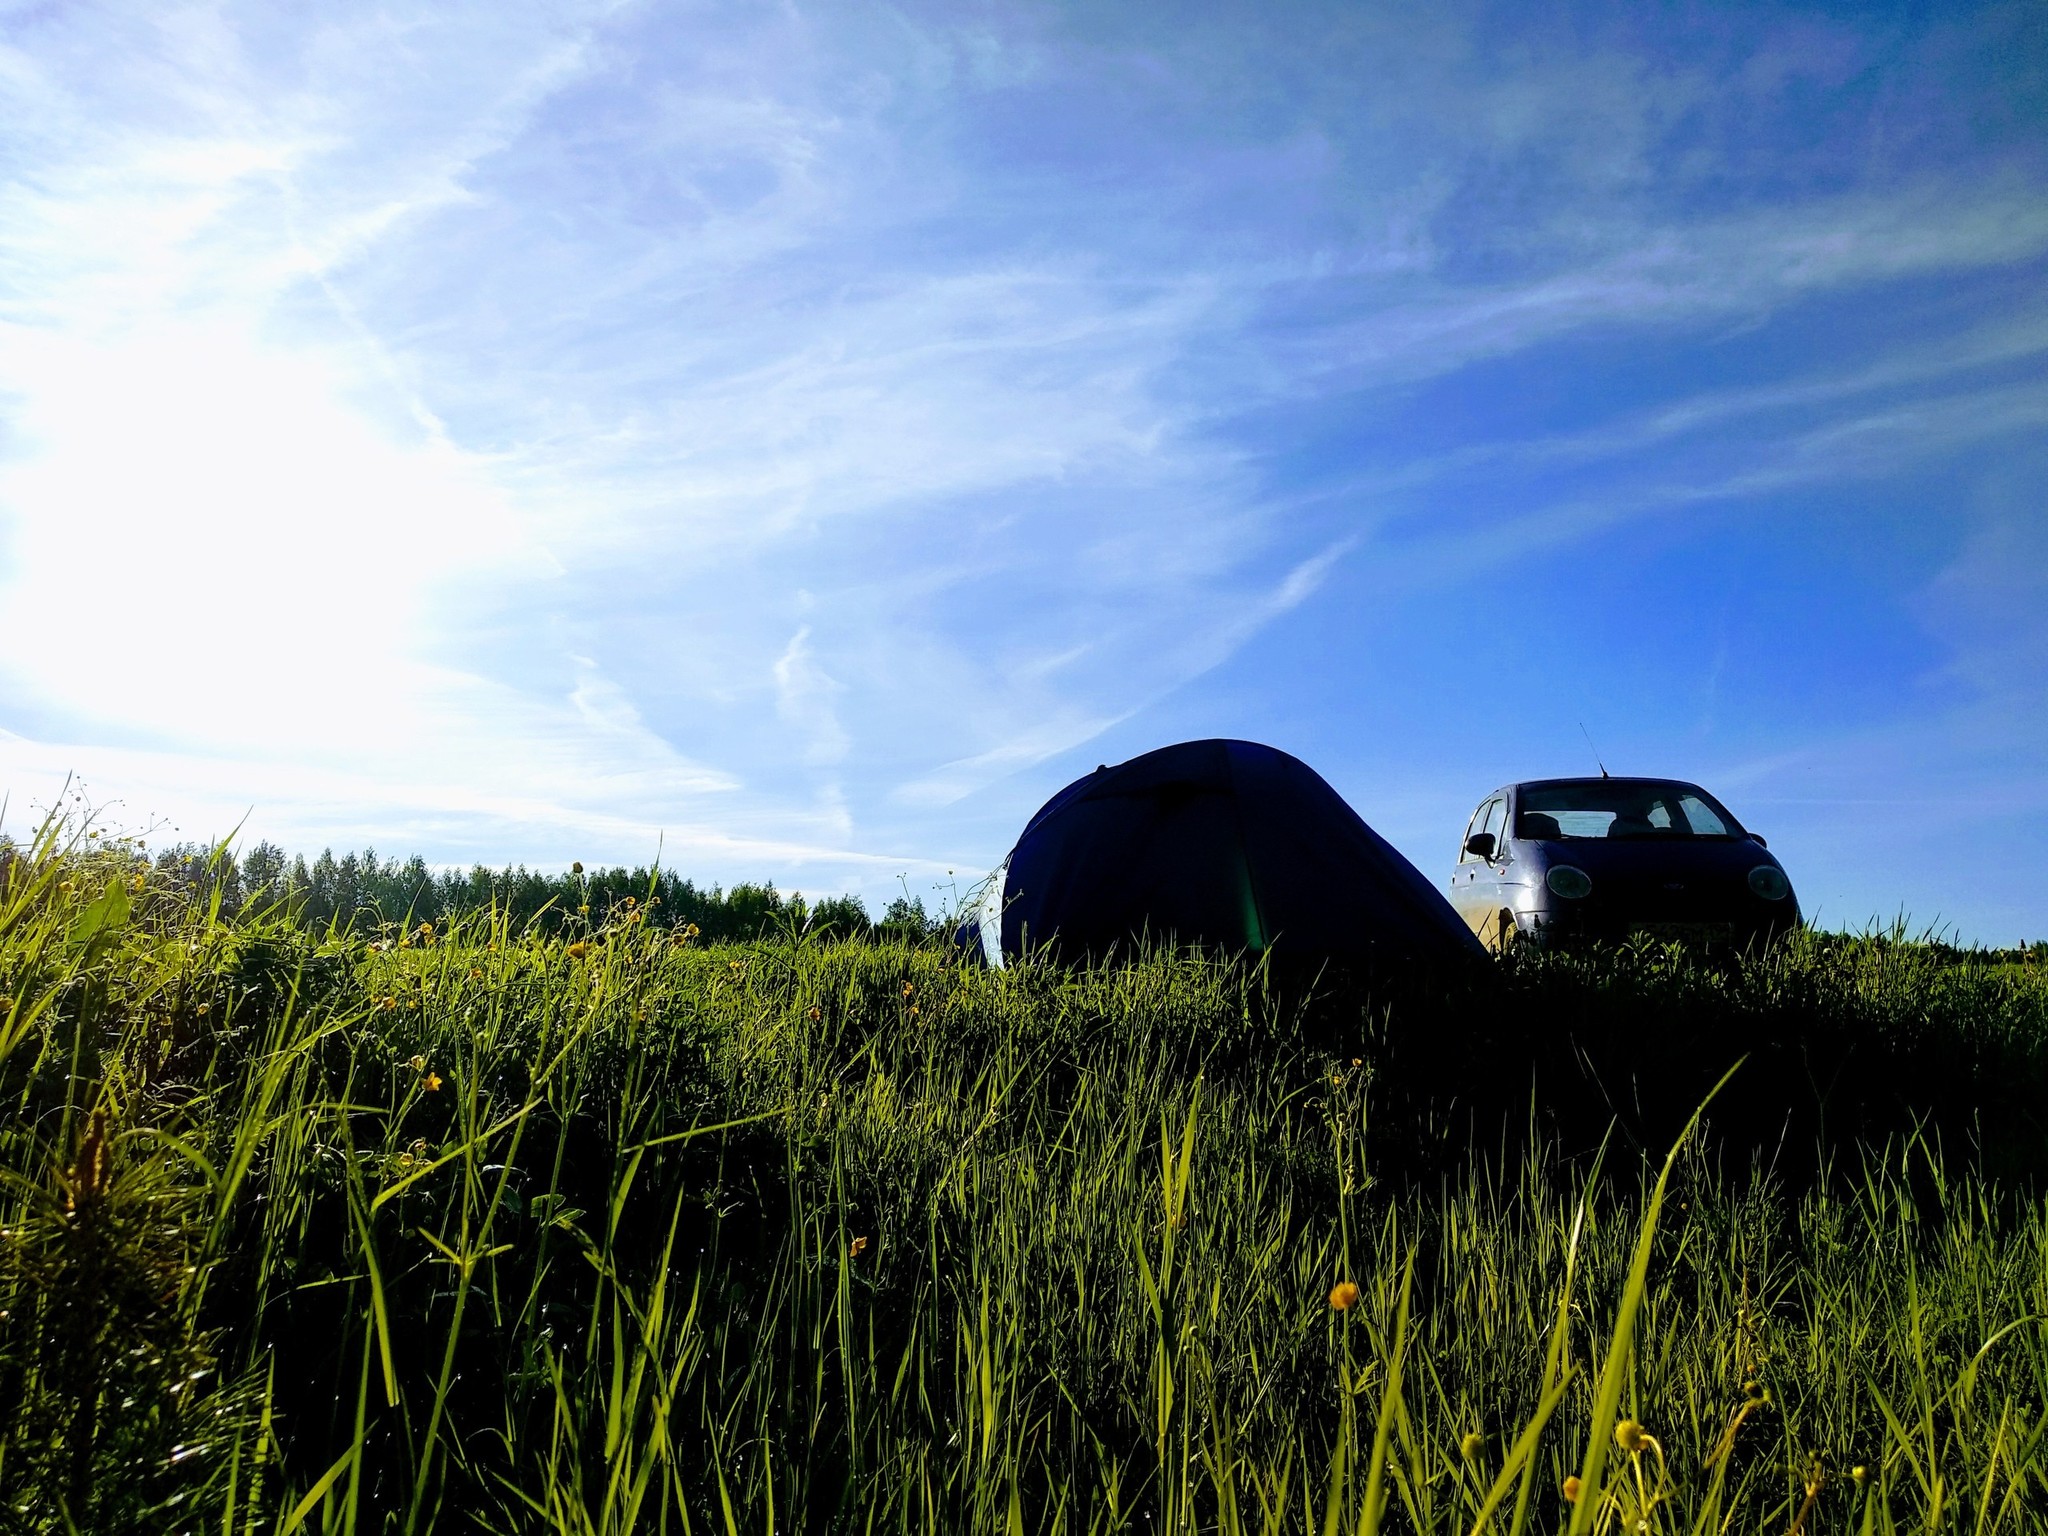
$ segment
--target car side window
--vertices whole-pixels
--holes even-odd
[[[1464,835],[1460,840],[1458,862],[1462,863],[1475,862],[1475,856],[1470,853],[1467,846],[1472,836],[1485,829],[1486,817],[1495,803],[1492,799],[1484,802],[1474,811]]]
[[[1470,852],[1466,845],[1474,834],[1485,832],[1493,835],[1497,849],[1500,843],[1505,802],[1503,797],[1496,796],[1488,799],[1476,810],[1468,827],[1464,842],[1460,844],[1459,863],[1484,862]]]
[[[1680,796],[1679,806],[1693,834],[1697,836],[1719,837],[1732,835],[1722,818],[1695,795]]]

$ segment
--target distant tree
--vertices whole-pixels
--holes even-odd
[[[874,928],[877,937],[917,942],[934,935],[943,925],[942,920],[927,913],[921,898],[905,895],[893,898]]]
[[[810,906],[809,926],[812,931],[823,932],[839,938],[857,938],[866,936],[872,926],[864,904],[858,897],[847,895],[820,899]]]
[[[671,870],[651,866],[574,869],[555,875],[521,866],[434,869],[422,858],[384,859],[372,848],[337,855],[329,847],[310,860],[261,840],[241,855],[197,843],[160,850],[153,861],[159,877],[204,900],[218,892],[226,917],[282,902],[308,924],[374,928],[444,922],[460,914],[497,910],[517,930],[537,921],[548,932],[581,922],[603,923],[630,906],[659,928],[695,925],[704,941],[754,940],[785,922],[840,938],[862,938],[877,932],[862,901],[848,894],[809,901],[781,894],[772,881],[705,888]],[[896,902],[887,919],[902,936],[920,936],[933,928],[920,903]]]

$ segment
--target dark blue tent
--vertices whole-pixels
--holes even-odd
[[[1272,954],[1275,961],[1314,965],[1372,958],[1443,958],[1483,952],[1442,894],[1308,766],[1284,752],[1248,741],[1208,740],[1168,746],[1087,776],[1058,793],[1031,819],[1007,861],[1000,884],[1000,948],[1006,958],[1051,941],[1062,956],[1101,955],[1140,938]]]

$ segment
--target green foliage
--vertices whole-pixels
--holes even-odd
[[[53,827],[0,863],[0,1519],[23,1531],[1564,1531],[2035,1529],[2048,1509],[2048,1215],[2039,1150],[1996,1183],[1969,1164],[1998,1075],[2041,1070],[2048,970],[1893,942],[1810,939],[1761,957],[1716,961],[1667,950],[1520,958],[1477,980],[1386,978],[1309,998],[1280,996],[1258,971],[1182,953],[1096,970],[972,967],[908,920],[851,943],[789,921],[730,944],[648,916],[656,889],[623,882],[543,919],[504,900],[392,927],[336,925],[283,885],[239,888]],[[1836,1130],[1842,1090],[1818,1054],[1853,1043],[1857,1141]],[[1791,1114],[1828,1153],[1795,1181],[1775,1149]],[[1667,1124],[1655,1081],[1689,1056],[1684,1108]],[[1706,1092],[1745,1049],[1752,1057],[1687,1134]]]
[[[306,927],[440,924],[470,913],[497,912],[518,928],[534,925],[558,933],[595,913],[599,922],[630,899],[657,927],[695,926],[708,941],[751,940],[788,925],[831,932],[842,938],[869,936],[873,926],[860,898],[844,894],[808,901],[800,895],[783,896],[772,882],[702,889],[692,880],[662,867],[582,869],[555,874],[519,867],[435,870],[418,857],[383,860],[372,848],[338,857],[329,849],[310,861],[263,841],[239,855],[227,849],[184,843],[155,853],[152,869],[159,880],[198,900],[217,900],[230,918],[249,910],[283,908]],[[937,930],[919,901],[915,913],[921,932]],[[883,921],[898,927],[898,899]]]

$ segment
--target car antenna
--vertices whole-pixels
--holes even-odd
[[[1582,721],[1580,722],[1582,734],[1587,741],[1590,749],[1595,757],[1596,763],[1600,768],[1601,778],[1606,779],[1611,777],[1601,760],[1599,753]]]

